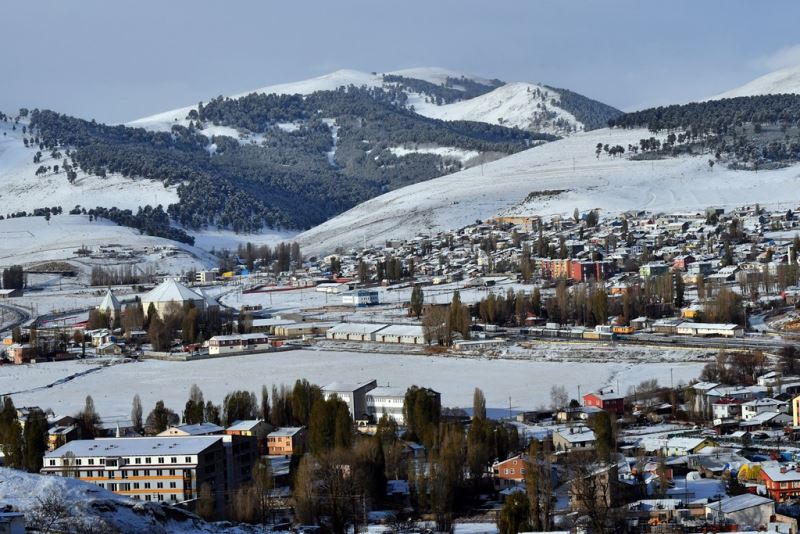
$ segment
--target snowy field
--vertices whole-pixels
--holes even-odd
[[[408,239],[420,234],[459,228],[500,214],[521,215],[571,215],[575,208],[584,211],[599,209],[606,215],[636,209],[658,212],[700,210],[710,205],[731,207],[753,202],[772,207],[795,206],[800,202],[800,169],[797,165],[773,171],[733,171],[719,165],[710,170],[705,157],[686,157],[649,161],[632,161],[625,157],[613,158],[604,154],[597,158],[594,150],[598,143],[627,146],[652,135],[646,130],[603,129],[583,133],[527,150],[484,165],[392,191],[363,203],[297,237],[308,254],[334,250],[338,246],[350,247],[365,240],[376,244],[390,238]],[[561,191],[559,195],[544,195],[525,201],[530,192]]]
[[[69,415],[79,410],[87,394],[91,394],[101,415],[124,415],[129,414],[132,396],[138,393],[148,410],[160,399],[177,412],[182,411],[192,384],[199,384],[207,399],[219,403],[231,390],[244,389],[259,392],[262,384],[291,384],[300,377],[321,385],[336,381],[350,382],[375,379],[382,385],[405,387],[416,384],[433,388],[441,392],[444,406],[470,407],[474,387],[481,387],[485,391],[488,407],[503,414],[510,404],[513,410],[532,409],[548,404],[552,384],[564,384],[571,396],[578,397],[578,386],[582,392],[617,383],[623,391],[647,378],[655,377],[668,384],[670,368],[676,383],[697,377],[702,363],[561,362],[398,355],[308,350],[295,351],[190,362],[149,361],[113,365],[92,371],[100,366],[77,361],[0,367],[0,393],[11,394],[16,406],[36,405]],[[88,371],[87,374],[56,384],[60,379]]]
[[[89,258],[77,258],[75,251],[83,246],[95,252],[100,247],[112,244],[139,249],[146,247],[178,247],[182,252],[175,256],[163,257],[159,254],[143,259],[144,263],[157,263],[159,270],[179,272],[193,268],[202,269],[216,264],[214,258],[199,248],[157,237],[142,235],[135,229],[118,225],[106,220],[89,221],[88,216],[63,214],[52,216],[49,222],[43,217],[27,217],[0,220],[0,265],[21,264],[25,265],[54,260],[69,260],[77,267],[84,267],[89,270],[93,263]],[[108,266],[120,261],[105,261]]]

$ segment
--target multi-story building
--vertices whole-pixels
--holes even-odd
[[[45,455],[41,473],[73,477],[91,483],[118,494],[146,501],[186,502],[196,500],[202,485],[208,484],[215,498],[218,512],[224,510],[227,473],[226,453],[222,436],[194,436],[185,437],[102,438],[91,440],[74,440]]]
[[[356,384],[335,382],[327,385],[322,388],[322,392],[326,400],[335,395],[347,404],[351,415],[354,420],[362,419],[368,417],[366,398],[366,393],[378,386],[375,379],[370,381]]]
[[[275,430],[267,435],[268,454],[271,456],[290,456],[296,454],[302,454],[305,447],[306,432],[304,427],[286,427]]]
[[[592,280],[599,281],[608,279],[614,272],[614,263],[610,261],[572,261],[570,267],[570,278],[578,282]]]
[[[401,388],[381,387],[377,387],[366,393],[366,402],[367,414],[376,421],[380,419],[385,414],[393,418],[400,425],[404,424],[403,408],[405,399],[406,390]]]
[[[569,258],[563,259],[558,259],[542,258],[537,260],[539,265],[542,278],[549,279],[565,279],[570,277],[571,273],[571,261]]]
[[[760,475],[764,481],[769,496],[776,501],[780,502],[800,496],[800,467],[796,467],[788,465],[762,465]]]
[[[503,488],[510,487],[525,481],[526,473],[530,465],[530,461],[527,455],[521,454],[507,459],[503,461],[495,461],[492,466],[492,474],[496,487]]]

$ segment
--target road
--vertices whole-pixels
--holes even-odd
[[[31,315],[29,311],[21,307],[15,306],[8,304],[0,304],[0,309],[3,315],[3,320],[8,313],[13,317],[10,323],[4,319],[2,322],[2,330],[0,330],[0,334],[10,333],[13,328],[22,324],[31,319]]]

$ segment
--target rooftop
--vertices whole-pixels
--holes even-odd
[[[78,457],[137,456],[166,454],[177,455],[190,455],[200,453],[221,440],[222,436],[204,436],[182,437],[172,436],[170,437],[112,438],[100,438],[92,440],[77,440],[69,442],[55,450],[47,453],[44,457],[51,458],[60,458],[69,452]]]

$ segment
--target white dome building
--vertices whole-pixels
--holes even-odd
[[[121,304],[109,288],[101,303],[95,308],[100,312],[110,319],[111,322],[115,321],[120,317],[121,311]]]
[[[204,312],[211,308],[219,307],[215,300],[207,298],[203,295],[189,288],[173,279],[167,279],[149,292],[142,296],[141,301],[145,313],[148,312],[151,303],[162,318],[173,303],[181,308],[188,302],[193,302],[195,307],[200,311]]]

